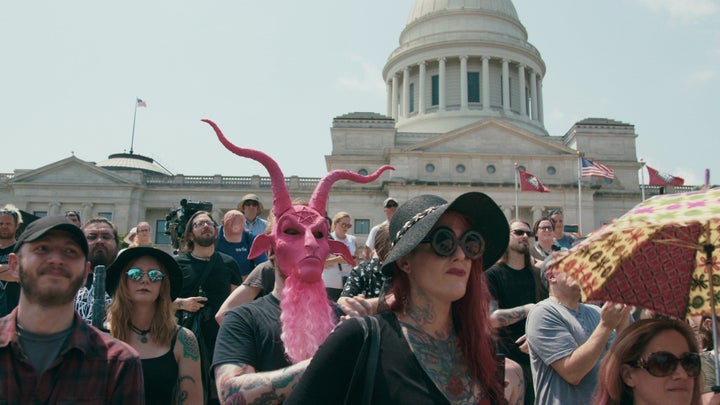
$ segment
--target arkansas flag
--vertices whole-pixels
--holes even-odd
[[[519,169],[518,170],[520,181],[520,187],[521,191],[540,192],[551,192],[537,177],[530,173]]]
[[[667,185],[680,186],[684,185],[684,179],[679,177],[668,174],[657,170],[649,166],[646,166],[649,174],[649,186],[665,186]]]

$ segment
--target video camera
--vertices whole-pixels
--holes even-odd
[[[199,211],[206,211],[211,212],[213,207],[213,203],[203,201],[197,202],[189,201],[183,198],[180,202],[180,207],[172,210],[169,213],[166,217],[166,224],[164,233],[170,236],[173,248],[175,249],[179,249],[187,223],[190,217]]]

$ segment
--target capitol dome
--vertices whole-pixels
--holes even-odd
[[[543,123],[542,108],[542,79],[545,74],[545,64],[537,49],[528,42],[527,31],[520,21],[512,0],[417,0],[399,37],[399,46],[390,55],[382,73],[387,84],[387,115],[396,119],[398,130],[410,132],[446,132],[476,122],[480,119],[493,118],[505,120],[539,135],[548,135]]]

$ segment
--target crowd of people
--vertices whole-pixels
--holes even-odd
[[[622,303],[583,304],[577,281],[549,265],[549,259],[572,247],[578,236],[564,232],[563,210],[554,210],[533,222],[506,218],[495,202],[482,192],[468,192],[448,201],[438,196],[420,195],[402,203],[392,196],[381,204],[386,220],[372,228],[363,247],[352,233],[352,214],[342,210],[329,217],[324,209],[330,185],[320,186],[310,201],[290,200],[284,185],[273,181],[273,207],[267,219],[261,218],[264,208],[257,195],[248,194],[217,223],[211,212],[197,211],[187,220],[181,252],[173,256],[152,245],[150,223],[142,221],[128,233],[123,250],[117,226],[102,216],[82,222],[78,213],[70,210],[65,217],[43,217],[32,222],[18,235],[23,216],[10,204],[0,210],[0,373],[0,403],[56,403],[83,397],[89,403],[200,403],[374,404],[397,403],[442,404],[720,404],[720,397],[711,391],[714,379],[712,325],[706,319],[681,320],[649,315]],[[341,174],[331,178],[365,182],[385,169],[368,176]]]

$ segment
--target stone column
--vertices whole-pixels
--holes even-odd
[[[533,221],[530,225],[532,227],[536,221],[543,217],[543,213],[545,212],[545,207],[543,206],[532,206],[531,209],[533,218],[532,222]]]
[[[509,73],[509,61],[506,59],[502,59],[502,71],[503,79],[502,77],[503,100],[503,109],[506,113],[510,111],[510,96]]]
[[[509,207],[501,206],[500,207],[505,216],[508,221],[513,218],[513,216],[514,206]]]
[[[393,110],[392,106],[393,100],[392,79],[386,83],[386,115],[390,117],[393,117]]]
[[[439,106],[438,110],[442,111],[446,110],[446,101],[445,96],[446,88],[445,84],[446,78],[446,60],[443,56],[443,58],[438,59],[439,63],[439,77],[438,79],[439,83],[438,88],[439,86]]]
[[[391,79],[392,92],[391,99],[392,99],[391,104],[391,117],[397,121],[399,117],[398,116],[398,84],[397,75],[393,75]]]
[[[468,56],[460,56],[460,88],[461,110],[468,110],[468,91],[467,70],[467,66]]]
[[[91,219],[93,215],[92,211],[94,206],[94,203],[86,203],[88,202],[81,204],[81,214],[82,216],[81,220],[83,224],[87,221]]]
[[[420,115],[424,114],[425,110],[426,90],[426,63],[427,62],[423,61],[418,64],[419,68],[418,91],[418,114]]]
[[[519,80],[519,86],[521,114],[523,117],[527,117],[527,112],[525,86],[525,67],[523,64],[519,64],[518,70]]]
[[[542,86],[542,78],[538,76],[537,81],[537,103],[538,119],[540,123],[544,123],[543,105]]]
[[[532,110],[532,120],[537,121],[538,119],[538,109],[537,86],[537,74],[533,71],[530,76],[530,83]]]
[[[403,89],[401,99],[401,109],[403,117],[408,117],[410,112],[409,81],[410,81],[409,77],[410,75],[409,71],[409,67],[406,66],[403,70]]]
[[[57,201],[53,201],[48,204],[48,211],[47,215],[50,216],[54,216],[63,215],[65,214],[61,212],[61,208],[62,204],[61,203]]]
[[[489,65],[489,57],[483,55],[482,60],[482,104],[483,110],[489,110],[491,106],[490,105],[490,88]]]

